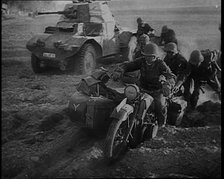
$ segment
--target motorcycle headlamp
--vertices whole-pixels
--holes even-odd
[[[136,85],[129,85],[125,88],[124,93],[128,100],[134,100],[138,95],[140,91],[138,86]]]

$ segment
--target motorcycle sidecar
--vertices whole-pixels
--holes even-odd
[[[116,105],[113,101],[109,99],[102,96],[97,97],[93,97],[89,96],[77,91],[77,92],[74,93],[69,102],[68,108],[70,119],[71,121],[76,122],[74,121],[79,121],[83,122],[86,126],[87,127],[92,130],[97,134],[101,134],[106,133],[111,122],[109,117],[111,113]]]

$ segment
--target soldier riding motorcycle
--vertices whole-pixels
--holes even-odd
[[[120,77],[126,72],[133,71],[139,69],[141,74],[138,86],[132,83],[125,88],[124,93],[126,97],[122,101],[113,111],[110,117],[112,120],[110,127],[108,131],[105,143],[105,156],[112,160],[116,160],[128,147],[134,147],[147,137],[155,137],[159,126],[160,127],[164,127],[166,123],[167,115],[167,103],[166,98],[171,95],[171,90],[175,82],[175,75],[171,73],[171,71],[167,65],[158,57],[158,46],[152,43],[148,43],[145,47],[142,59],[139,59],[135,61],[121,64],[113,75],[113,79],[117,80],[116,79]]]

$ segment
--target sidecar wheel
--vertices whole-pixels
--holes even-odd
[[[127,127],[127,123],[117,119],[113,119],[111,123],[106,137],[105,144],[104,153],[106,158],[111,162],[112,162],[118,159],[121,155],[125,153],[127,149],[127,143],[128,142],[124,141],[124,137]]]

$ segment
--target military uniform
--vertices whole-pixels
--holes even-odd
[[[166,31],[161,33],[161,39],[160,44],[163,45],[167,44],[171,42],[176,43],[174,44],[178,45],[177,38],[176,40],[176,35],[173,29],[167,29]]]
[[[196,66],[189,64],[189,66],[187,74],[187,79],[185,83],[185,93],[184,95],[186,99],[190,102],[192,108],[195,108],[197,104],[199,97],[201,87],[205,82],[215,91],[220,95],[221,87],[220,83],[217,77],[217,65],[216,61],[212,61],[212,60],[208,54],[209,53],[202,53],[204,60],[199,66]],[[194,80],[194,90],[192,94],[190,94],[190,88],[192,80]]]
[[[122,74],[126,72],[132,72],[130,71],[140,70],[140,74],[139,84],[140,88],[142,88],[146,90],[151,91],[150,95],[152,95],[154,99],[155,107],[155,112],[158,118],[158,122],[160,126],[166,123],[167,115],[167,108],[166,99],[162,92],[161,93],[162,86],[159,80],[160,75],[162,75],[166,77],[167,81],[169,81],[170,86],[174,86],[176,76],[171,72],[170,68],[166,65],[164,61],[158,58],[150,65],[147,64],[144,57],[141,58],[136,60],[136,61],[125,63],[119,66],[119,69]]]
[[[178,53],[173,56],[174,57],[169,58],[168,56],[165,56],[164,61],[169,67],[173,73],[177,76],[177,81],[179,81],[184,82],[186,78],[188,71],[188,63],[186,59],[179,53]]]
[[[148,34],[151,30],[151,32],[155,30],[148,24],[143,22],[143,23],[138,24],[138,27],[137,34],[141,35],[143,33],[144,34]]]

